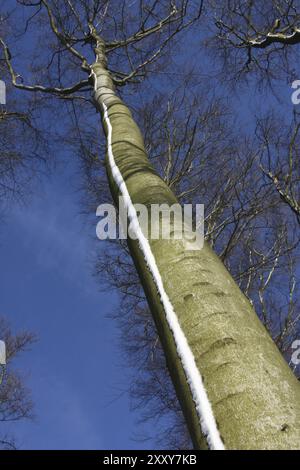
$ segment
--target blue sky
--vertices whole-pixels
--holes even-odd
[[[153,424],[136,425],[141,413],[131,410],[127,391],[131,383],[129,368],[124,367],[126,360],[119,345],[119,330],[109,314],[119,307],[116,294],[109,291],[101,292],[99,288],[100,278],[93,278],[93,253],[96,247],[98,254],[105,250],[105,242],[95,243],[97,218],[95,213],[94,223],[86,222],[80,214],[82,207],[78,190],[82,183],[73,148],[66,149],[58,134],[67,133],[68,118],[63,114],[68,112],[62,102],[56,102],[54,114],[47,100],[42,97],[45,110],[42,105],[37,113],[38,127],[57,137],[50,150],[55,169],[51,176],[40,176],[40,181],[32,179],[31,194],[22,205],[12,203],[6,212],[5,222],[0,224],[0,314],[9,320],[15,331],[25,329],[34,332],[38,338],[32,349],[17,358],[15,365],[26,377],[26,382],[32,393],[36,416],[33,422],[15,422],[11,428],[20,447],[26,449],[149,449],[158,445],[144,439],[145,433],[152,432]],[[10,38],[10,45],[14,52],[14,63],[19,70],[24,70],[24,80],[30,82],[28,59],[37,45],[36,30],[29,25],[29,34],[16,39]],[[91,112],[84,115],[87,128],[92,124],[100,139],[101,119],[91,106]],[[9,90],[7,94],[7,105],[9,110],[15,98],[22,109],[24,99],[26,107],[28,95]],[[24,31],[23,8],[16,12],[20,32]],[[13,3],[0,0],[1,5],[11,7]],[[22,135],[18,144],[22,145]]]
[[[16,329],[27,329],[37,333],[38,340],[29,352],[22,354],[16,362],[16,367],[26,375],[26,382],[32,391],[36,417],[33,422],[15,423],[12,428],[22,449],[85,449],[152,448],[149,442],[139,442],[134,439],[143,430],[136,427],[137,415],[131,411],[127,392],[129,377],[118,344],[118,331],[114,322],[107,315],[119,306],[115,294],[99,292],[96,282],[91,275],[91,251],[96,248],[93,242],[97,220],[95,215],[95,227],[84,223],[83,218],[78,215],[80,209],[73,185],[75,176],[68,170],[68,176],[63,171],[46,180],[36,190],[33,197],[23,207],[12,205],[0,232],[0,257],[1,261],[0,278],[1,293],[0,298],[0,314],[8,318]],[[105,242],[98,242],[97,251],[105,250]]]
[[[119,329],[108,315],[118,308],[118,299],[112,291],[100,292],[97,282],[91,275],[97,217],[94,224],[86,223],[80,213],[79,196],[75,189],[79,187],[78,170],[72,165],[59,165],[51,178],[45,177],[40,184],[34,181],[33,195],[22,206],[15,204],[11,205],[0,228],[0,314],[9,319],[14,329],[28,329],[37,334],[38,340],[29,352],[21,355],[16,362],[16,367],[26,375],[26,382],[32,391],[36,417],[32,422],[15,423],[12,429],[22,449],[124,449],[153,448],[153,442],[135,440],[145,429],[135,424],[140,414],[131,410],[127,390],[130,384],[129,371],[124,365],[124,359],[118,344]],[[217,90],[221,96],[228,97],[241,126],[253,133],[253,116],[278,104],[273,97],[262,97],[253,86],[238,88],[235,95],[229,94],[221,82]],[[203,57],[198,47],[199,37],[190,35],[190,48],[187,57],[182,55],[177,60],[195,61],[212,65],[210,58]],[[290,101],[291,89],[287,82],[279,90],[281,113],[290,115],[293,108]],[[159,79],[152,80],[153,89],[160,90],[165,84],[164,75],[158,75]],[[132,100],[143,98],[144,94],[141,86]],[[99,241],[96,246],[99,253],[105,250],[105,243]],[[208,83],[202,71],[198,79]],[[22,45],[30,49],[31,45],[25,41]],[[148,424],[148,431],[154,425]]]

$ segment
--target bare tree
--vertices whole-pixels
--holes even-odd
[[[292,122],[279,124],[274,114],[269,115],[265,118],[258,121],[256,133],[260,144],[259,161],[260,159],[260,167],[267,181],[271,183],[283,202],[287,204],[295,215],[299,223],[300,209],[299,202],[300,198],[299,177],[299,130],[300,126],[298,113],[293,112]]]
[[[31,419],[33,415],[32,413],[33,405],[31,400],[30,393],[24,382],[24,374],[20,374],[15,367],[15,360],[17,356],[27,350],[34,341],[36,336],[29,332],[13,333],[7,321],[2,316],[0,319],[0,338],[6,343],[6,358],[7,364],[0,386],[0,449],[15,449],[17,445],[14,438],[6,429],[6,424],[25,419]]]
[[[226,73],[231,77],[247,79],[249,72],[256,72],[261,82],[269,85],[273,80],[277,81],[288,74],[290,78],[295,77],[296,70],[293,64],[299,59],[297,48],[289,46],[298,45],[300,36],[299,32],[300,20],[298,2],[293,0],[284,1],[270,0],[262,2],[254,0],[240,1],[241,0],[218,2],[213,0],[209,1],[211,9],[210,13],[212,17],[210,28],[212,35],[212,44],[216,45],[219,52],[224,61]]]
[[[50,160],[47,150],[47,145],[45,136],[38,127],[35,113],[38,112],[38,105],[37,100],[24,100],[22,96],[16,96],[13,92],[9,74],[2,59],[0,62],[0,78],[5,84],[5,90],[4,103],[0,103],[0,151],[1,155],[0,164],[0,211],[4,211],[12,200],[23,203],[31,189],[31,184],[33,180],[37,181],[40,174],[47,169],[48,172],[50,168],[49,164]],[[8,19],[5,15],[0,17],[0,27],[1,35],[6,29],[5,24]]]
[[[164,180],[176,183],[175,190],[178,199],[186,201],[205,201],[206,213],[206,238],[215,249],[256,309],[257,313],[286,358],[290,359],[290,345],[299,333],[297,284],[292,259],[297,257],[297,235],[299,231],[292,215],[287,211],[288,218],[283,218],[285,206],[271,184],[266,184],[264,174],[259,170],[262,161],[260,157],[261,139],[252,144],[238,132],[232,116],[221,99],[209,98],[206,90],[202,93],[197,89],[191,106],[187,89],[180,94],[177,89],[172,96],[157,95],[152,104],[135,110],[145,138],[145,143],[151,161]],[[160,433],[154,425],[154,439],[168,448],[186,448],[190,445],[185,428],[182,424],[182,415],[169,382],[167,366],[162,356],[161,346],[137,276],[132,265],[126,244],[109,242],[105,256],[97,257],[96,270],[100,283],[115,289],[121,294],[122,306],[114,316],[121,328],[122,343],[130,364],[134,368],[133,381],[130,392],[136,406],[141,409],[141,415],[144,420],[152,419],[156,423],[161,418]],[[92,208],[109,197],[102,189],[99,164],[93,159],[86,158],[88,201]],[[162,425],[170,421],[173,432]],[[181,112],[182,106],[186,111],[184,118]],[[274,130],[273,137],[279,136]]]
[[[222,175],[221,182],[215,177],[217,197],[213,203],[207,243],[202,248],[191,254],[185,241],[145,241],[137,227],[138,242],[128,239],[128,247],[138,272],[161,342],[169,371],[195,447],[216,449],[231,448],[296,448],[299,442],[299,385],[264,328],[258,320],[251,303],[243,294],[210,246],[224,246],[220,257],[224,260],[237,249],[238,243],[248,232],[254,237],[258,228],[250,224],[258,213],[265,213],[247,197],[254,194],[259,201],[265,185],[254,187],[249,184],[248,176],[255,158],[250,152],[250,162],[233,168],[242,171],[243,185],[241,191],[237,179],[230,178],[230,161],[222,162]],[[148,158],[140,131],[129,110],[115,89],[129,83],[135,88],[148,74],[155,73],[162,58],[167,62],[172,44],[178,47],[180,34],[202,16],[202,4],[196,8],[194,2],[140,2],[135,12],[125,0],[117,10],[114,2],[105,1],[83,2],[59,2],[42,0],[34,4],[24,1],[18,2],[34,10],[25,25],[25,30],[38,19],[49,26],[41,44],[46,44],[43,53],[33,59],[34,73],[29,73],[29,79],[20,80],[19,64],[15,61],[5,38],[1,40],[5,63],[15,89],[53,96],[78,103],[91,103],[88,93],[93,85],[93,104],[102,117],[108,148],[106,164],[110,189],[115,202],[120,193],[124,196],[134,221],[132,204],[136,202],[145,204],[164,203],[171,205],[178,200],[175,193],[179,187],[181,200],[195,194],[198,186],[199,168],[194,170],[196,176],[193,181],[192,151],[198,123],[194,121],[194,128],[186,127],[188,138],[178,146],[173,138],[176,149],[174,159],[172,151],[168,153],[163,178],[155,171]],[[259,271],[259,301],[264,315],[264,293],[272,278],[277,264],[270,264],[270,254],[277,259],[285,249],[276,241],[282,239],[277,225],[271,233],[277,236],[267,251],[248,249],[249,261],[268,266],[269,274],[266,279]],[[186,180],[192,181],[192,185],[186,186]],[[237,195],[232,205],[232,194]],[[176,163],[176,151],[180,159]],[[248,283],[252,281],[250,272]]]

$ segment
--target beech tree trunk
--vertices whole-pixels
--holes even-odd
[[[218,257],[205,242],[203,249],[188,251],[185,240],[148,240],[165,289],[193,355],[204,385],[223,444],[226,449],[300,449],[300,385],[248,301]],[[115,93],[113,82],[106,67],[105,46],[99,37],[96,48],[96,60],[92,67],[95,90],[94,97],[97,108],[101,112],[106,136],[108,132],[108,118],[111,125],[111,146],[116,164],[125,183],[132,202],[144,204],[149,207],[152,203],[172,205],[177,202],[175,195],[155,171],[148,160],[141,133],[128,108]],[[212,448],[205,430],[201,428],[201,418],[195,404],[190,384],[168,321],[157,287],[138,242],[129,239],[128,244],[162,343],[167,363],[195,448]],[[117,204],[120,189],[112,172],[111,163],[107,157],[107,171],[112,195]]]

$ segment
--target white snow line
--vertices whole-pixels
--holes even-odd
[[[176,346],[177,352],[183,366],[196,408],[200,421],[201,430],[206,437],[208,445],[211,450],[224,450],[225,448],[218,430],[213,412],[203,382],[201,375],[195,362],[195,359],[180,325],[176,314],[164,288],[162,279],[149,243],[147,239],[144,235],[138,221],[138,217],[135,209],[130,197],[126,184],[118,167],[115,162],[112,147],[112,126],[108,114],[107,107],[103,101],[104,117],[107,127],[108,157],[112,175],[124,199],[125,206],[128,211],[128,216],[142,252],[143,252],[145,260],[152,275],[160,296],[165,312],[167,321],[172,332]],[[97,79],[96,74],[92,72],[95,76],[95,90],[97,90]]]
[[[276,33],[271,33],[269,32],[265,35],[269,38],[279,39],[286,40],[292,39],[295,35],[300,33],[300,29],[296,28],[295,28],[294,32],[289,35],[283,36],[285,37],[280,36],[280,34]],[[261,41],[254,39],[249,41],[251,42],[250,43],[255,46],[255,45],[259,45],[263,44],[266,40],[267,39],[262,39]]]

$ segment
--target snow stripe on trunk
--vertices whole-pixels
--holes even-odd
[[[225,448],[218,430],[212,408],[206,392],[200,372],[197,367],[194,357],[189,345],[180,325],[176,314],[165,290],[161,276],[149,243],[143,233],[139,223],[137,213],[131,200],[126,184],[118,167],[115,161],[112,148],[112,126],[108,114],[107,106],[102,102],[104,113],[104,117],[107,127],[107,132],[108,157],[112,175],[124,199],[124,203],[127,210],[129,219],[148,267],[152,275],[163,305],[167,321],[174,338],[178,355],[181,361],[187,379],[200,421],[201,429],[207,440],[208,446],[211,450],[224,450]],[[95,90],[97,90],[97,78],[95,72]]]

